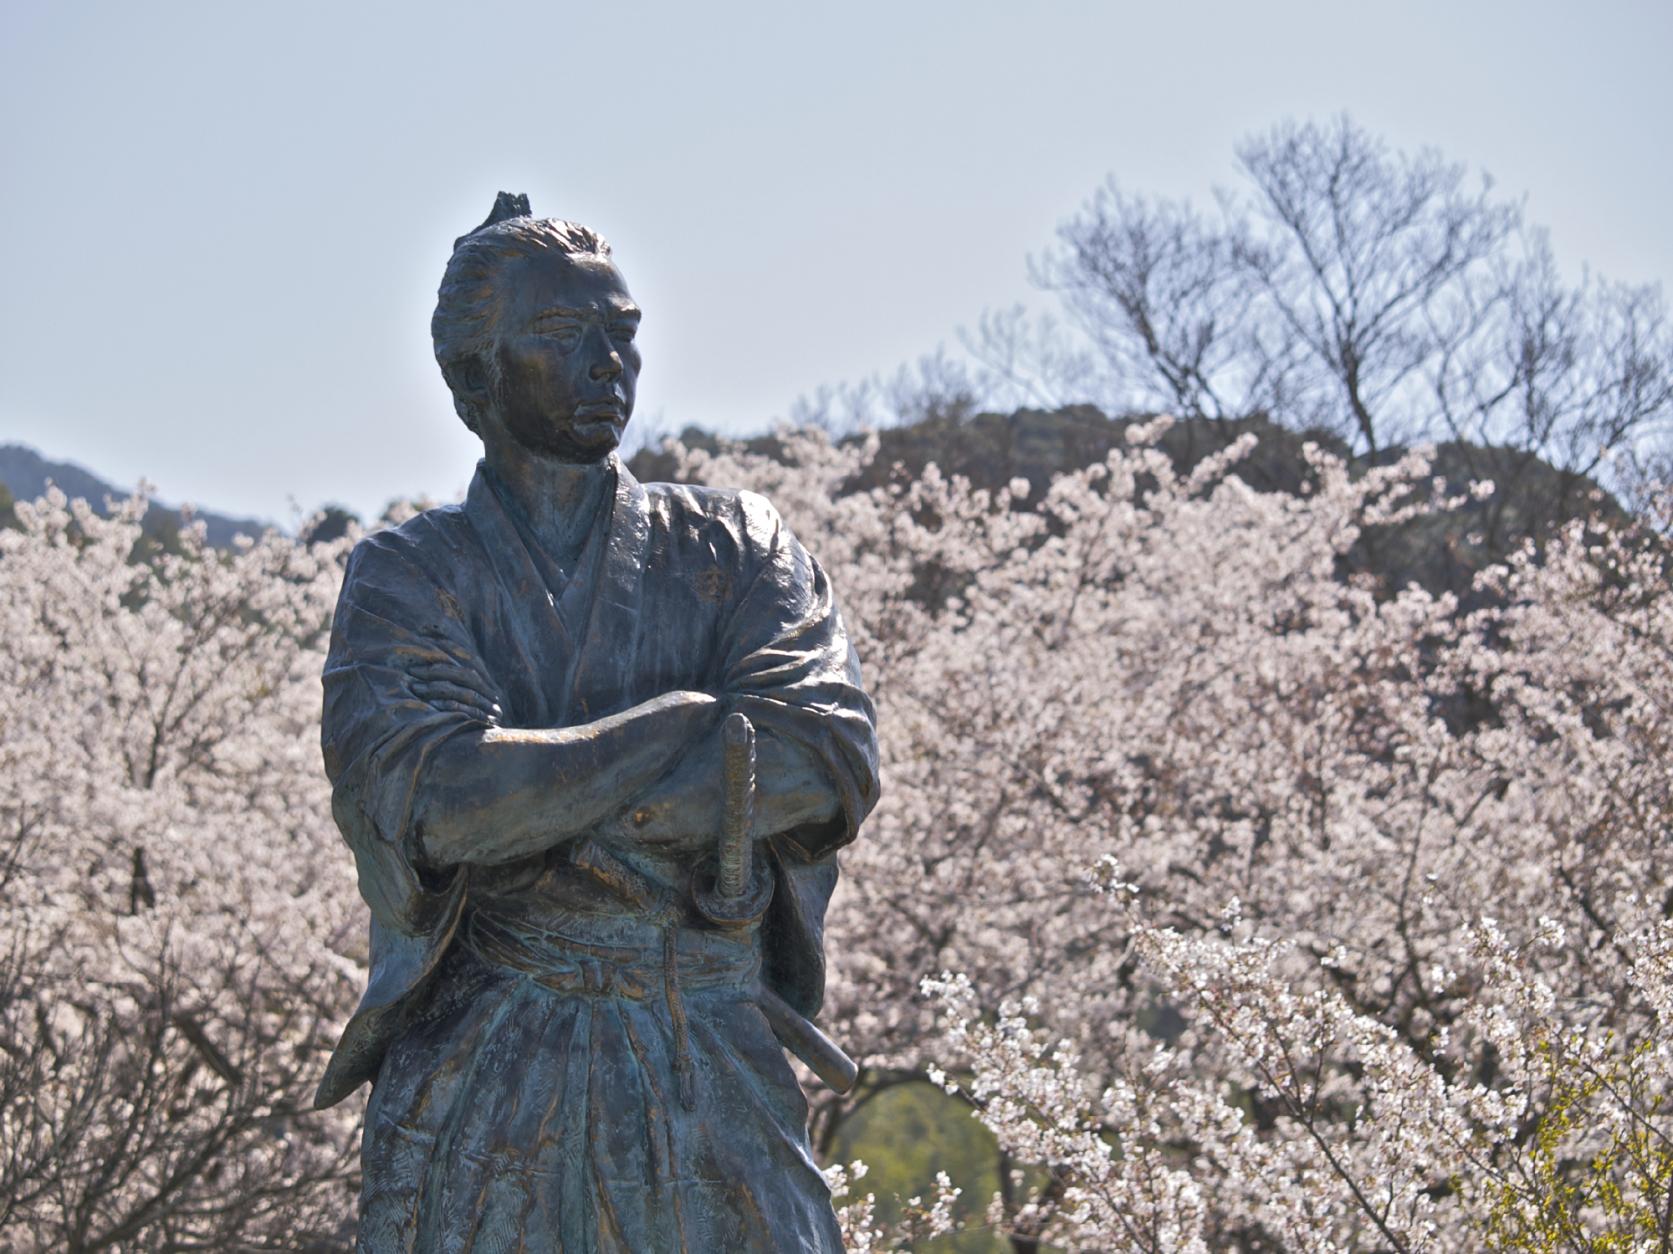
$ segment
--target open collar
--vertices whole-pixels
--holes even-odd
[[[523,525],[486,466],[479,462],[464,507],[501,585],[515,608],[502,636],[518,655],[508,660],[544,698],[540,722],[551,727],[589,721],[612,711],[622,687],[624,666],[636,643],[644,567],[651,532],[647,493],[617,456],[611,455],[614,483],[607,507],[602,507],[572,576],[562,588],[554,588],[555,568]]]
[[[615,492],[601,559],[595,559],[590,616],[573,673],[571,699],[578,721],[587,721],[611,712],[619,701],[624,681],[625,664],[634,652],[639,629],[644,570],[650,540],[650,512],[647,492],[614,455],[616,474]]]

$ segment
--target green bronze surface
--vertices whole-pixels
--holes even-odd
[[[502,196],[488,222],[455,243],[432,322],[437,354],[460,415],[485,446],[467,498],[366,537],[349,560],[327,663],[322,740],[336,814],[372,915],[370,983],[329,1064],[316,1101],[330,1106],[369,1080],[359,1241],[363,1251],[835,1251],[841,1247],[827,1189],[807,1145],[805,1102],[784,1047],[838,1088],[853,1084],[853,1064],[812,1022],[824,994],[823,916],[837,877],[836,851],[853,838],[878,796],[875,718],[827,578],[763,498],[753,493],[636,482],[615,453],[635,399],[638,311],[602,239],[581,226],[529,217],[526,199]]]

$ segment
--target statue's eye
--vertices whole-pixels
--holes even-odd
[[[621,341],[633,341],[637,331],[637,325],[629,323],[612,324],[609,329],[612,338]]]
[[[578,325],[571,323],[556,323],[543,326],[540,333],[545,336],[556,340],[565,347],[573,347],[579,342],[581,331]]]

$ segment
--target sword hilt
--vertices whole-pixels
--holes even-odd
[[[726,718],[722,729],[724,761],[724,818],[718,854],[717,893],[725,900],[736,901],[745,895],[750,881],[756,774],[756,749],[754,728],[746,715],[735,711]]]
[[[721,830],[714,855],[703,860],[694,873],[693,895],[698,911],[711,923],[724,928],[740,928],[754,924],[763,916],[774,890],[769,866],[755,861],[753,846],[754,804],[756,780],[756,748],[754,728],[746,716],[736,711],[728,716],[722,727],[723,765],[723,810]]]
[[[748,717],[735,711],[723,723],[724,811],[712,882],[704,886],[700,879],[694,896],[700,912],[716,925],[733,928],[754,923],[764,912],[772,894],[772,880],[753,865],[753,832],[756,767],[755,731]],[[756,990],[756,1000],[780,1044],[801,1060],[823,1083],[842,1096],[853,1091],[858,1077],[858,1065],[815,1024],[795,1010],[765,982]]]

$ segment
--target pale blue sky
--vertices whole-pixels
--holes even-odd
[[[475,456],[431,360],[427,321],[450,240],[482,219],[498,188],[529,192],[538,214],[573,217],[605,232],[646,315],[639,413],[665,425],[757,430],[814,387],[888,370],[946,341],[985,310],[1029,296],[1025,260],[1110,172],[1134,190],[1197,196],[1231,179],[1235,141],[1286,117],[1322,118],[1341,110],[1401,147],[1431,146],[1491,173],[1547,227],[1563,264],[1634,282],[1673,278],[1673,3],[997,3],[963,0],[738,5],[709,3],[76,4],[5,0],[0,22],[0,442],[20,440],[124,482],[151,478],[166,497],[278,518],[331,499],[371,513],[394,495],[458,491]]]

